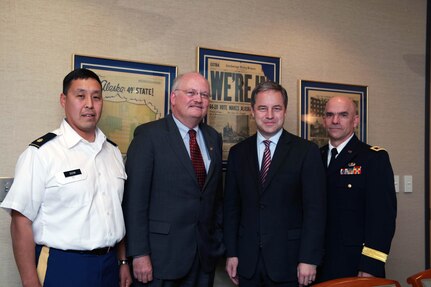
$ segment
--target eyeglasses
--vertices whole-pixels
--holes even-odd
[[[187,90],[179,89],[175,89],[175,91],[179,90],[186,94],[187,97],[191,98],[198,95],[203,99],[208,100],[209,98],[209,94],[205,92],[198,92],[197,90],[193,89]]]

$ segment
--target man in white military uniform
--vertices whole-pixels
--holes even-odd
[[[17,163],[14,184],[1,206],[11,212],[11,231],[14,254],[23,286],[80,286],[97,287],[118,286],[121,279],[121,286],[129,286],[131,281],[128,264],[118,264],[117,253],[121,263],[127,263],[123,243],[119,244],[125,235],[125,229],[121,204],[126,176],[121,154],[118,148],[113,142],[109,141],[97,125],[101,115],[103,103],[101,81],[95,73],[86,69],[76,69],[68,74],[63,80],[63,92],[60,96],[60,102],[65,111],[65,118],[58,129],[34,141],[22,154]]]

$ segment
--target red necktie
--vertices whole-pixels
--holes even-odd
[[[190,154],[192,162],[196,175],[198,183],[201,189],[203,188],[205,182],[206,176],[206,172],[204,163],[196,138],[196,131],[192,129],[193,130],[189,130],[189,134]]]
[[[262,141],[265,145],[265,149],[263,155],[261,167],[260,176],[261,184],[264,185],[271,161],[271,157],[270,146],[271,141],[267,140]]]

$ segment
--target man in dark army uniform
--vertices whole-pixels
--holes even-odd
[[[388,154],[383,148],[368,145],[360,141],[353,132],[360,121],[354,101],[346,97],[333,97],[327,103],[323,119],[325,128],[329,136],[329,144],[321,148],[322,158],[327,169],[327,223],[325,247],[325,253],[323,264],[318,272],[318,281],[324,281],[337,278],[354,276],[365,277],[385,277],[385,264],[390,250],[391,242],[395,232],[396,210],[396,200],[394,182],[394,177]]]

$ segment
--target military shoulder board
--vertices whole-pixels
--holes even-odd
[[[370,149],[377,152],[380,151],[385,151],[385,149],[381,147],[377,146],[373,146],[371,147],[370,148]]]
[[[30,142],[29,146],[33,146],[37,148],[39,148],[43,145],[57,136],[55,133],[48,133],[43,136],[37,139],[31,143]]]
[[[108,142],[115,146],[116,148],[118,145],[116,143],[107,138],[106,137],[107,142]]]

